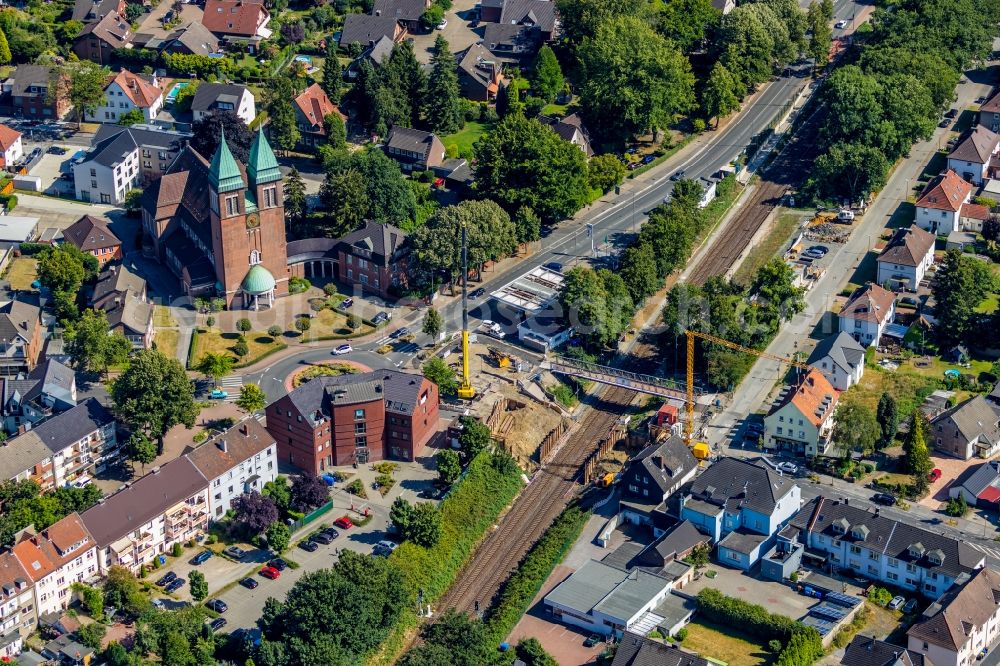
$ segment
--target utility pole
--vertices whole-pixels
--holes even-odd
[[[587,235],[591,241],[591,255],[596,258],[596,250],[594,234],[594,224],[590,223],[586,223],[586,229]]]

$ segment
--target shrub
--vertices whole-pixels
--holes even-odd
[[[356,478],[345,486],[345,491],[363,499],[367,498],[367,494],[365,489],[364,484],[361,480]]]
[[[247,318],[242,318],[237,321],[237,330],[242,333],[245,333],[250,331],[252,327],[251,321]]]
[[[673,637],[679,642],[683,642],[686,638],[688,634],[688,630],[687,627],[682,627]]]
[[[767,639],[787,640],[800,624],[792,619],[768,612],[764,607],[725,595],[715,589],[707,588],[700,591],[697,596],[698,610],[708,621],[727,626],[738,627],[745,633]]]
[[[885,607],[892,599],[894,595],[888,590],[881,587],[875,587],[869,592],[868,599],[874,604]]]
[[[267,330],[267,334],[272,338],[276,338],[282,334],[282,327],[276,324],[271,326]]]
[[[948,500],[945,510],[946,514],[953,517],[963,517],[969,512],[969,507],[963,495],[959,494],[958,498],[952,498]]]
[[[182,545],[178,542],[173,545],[172,550],[172,557],[179,557],[183,554],[183,549]]]
[[[327,283],[323,288],[324,293],[328,296],[332,296],[337,294],[337,286],[333,283]]]
[[[290,294],[300,293],[306,291],[312,286],[308,279],[297,277],[290,277],[288,288]]]
[[[695,118],[692,122],[693,129],[695,133],[699,133],[704,132],[706,128],[706,124],[705,120],[700,118]]]
[[[774,654],[778,654],[782,649],[782,642],[776,639],[773,639],[768,642],[768,650]]]

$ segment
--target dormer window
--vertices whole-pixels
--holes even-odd
[[[849,523],[846,519],[842,518],[837,520],[836,520],[831,523],[831,528],[835,533],[840,534],[845,534],[849,531],[850,527]]]
[[[852,528],[851,533],[854,538],[862,541],[866,540],[868,535],[870,531],[865,525],[857,525]]]
[[[918,559],[922,557],[926,551],[925,547],[919,542],[912,544],[908,547],[908,552],[911,557]]]
[[[935,549],[927,553],[927,557],[929,561],[933,564],[938,566],[942,565],[945,558],[944,552],[939,549]]]

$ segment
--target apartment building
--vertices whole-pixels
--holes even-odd
[[[922,655],[935,666],[968,666],[977,662],[977,657],[984,648],[989,649],[1000,635],[1000,572],[985,568],[976,572],[961,586],[947,594],[927,609],[920,620],[907,631],[907,649]]]
[[[48,447],[36,437],[26,437],[22,435],[0,442],[0,480],[21,481],[32,479],[44,492],[55,488],[52,454]]]
[[[113,414],[95,398],[89,398],[83,402],[37,425],[32,429],[16,438],[35,438],[46,446],[52,454],[54,484],[58,487],[70,484],[84,485],[88,480],[87,475],[104,470],[106,466],[116,460],[122,451],[116,435],[116,424]]]
[[[13,553],[9,551],[0,552],[0,658],[13,658],[22,651],[24,638],[30,634],[37,622],[37,615],[32,583],[28,573]]]
[[[80,201],[110,204],[121,204],[132,189],[142,187],[160,178],[168,169],[189,138],[189,134],[164,130],[148,125],[125,127],[117,125],[101,125],[94,137],[90,150],[82,161],[73,166],[76,197]]]
[[[806,457],[825,455],[830,444],[834,422],[834,415],[838,402],[839,394],[820,370],[812,368],[793,384],[787,387],[765,417],[765,449],[784,451]]]
[[[163,91],[155,74],[147,78],[122,69],[119,73],[109,80],[104,89],[105,97],[103,104],[85,112],[86,117],[90,122],[116,123],[124,116],[138,109],[142,114],[144,122],[152,122],[163,107]]]
[[[212,520],[221,519],[230,508],[233,500],[240,495],[254,491],[260,492],[265,484],[275,479],[278,473],[277,446],[274,438],[255,418],[249,418],[211,439],[186,455],[208,481],[209,494],[208,498],[209,512]]]
[[[32,371],[38,362],[42,347],[43,326],[41,320],[41,308],[22,301],[14,300],[0,307],[0,376],[14,376]]]
[[[82,521],[92,535],[97,546],[100,572],[107,572],[109,567],[119,565],[137,573],[141,566],[150,563],[157,555],[169,552],[175,543],[181,543],[200,534],[208,522],[208,492],[206,479],[188,457],[181,456],[132,483],[81,514]]]
[[[932,599],[937,599],[946,592],[964,575],[971,575],[986,563],[983,553],[956,539],[881,515],[879,510],[869,511],[864,508],[850,505],[848,501],[830,500],[820,496],[806,503],[779,535],[779,541],[789,550],[799,543],[805,550],[828,560],[833,567],[850,570],[869,579],[884,582],[896,587],[917,592]]]
[[[406,284],[406,269],[410,252],[406,233],[392,225],[369,220],[363,227],[340,238],[336,245],[339,278],[343,281],[359,286],[363,291],[375,294],[383,298],[392,298],[392,291]]]
[[[71,585],[98,575],[97,549],[94,540],[84,525],[79,514],[74,512],[37,534],[26,534],[12,547],[11,551],[28,574],[33,584],[37,616],[66,609],[72,600]]]

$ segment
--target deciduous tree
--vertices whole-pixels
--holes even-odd
[[[278,511],[273,501],[254,490],[240,495],[232,500],[231,505],[235,513],[234,519],[241,524],[253,535],[259,535],[268,527],[279,519]]]
[[[288,548],[290,541],[291,535],[289,527],[284,523],[280,521],[276,521],[267,528],[265,534],[268,546],[274,553],[279,554]]]
[[[708,121],[716,119],[716,126],[722,117],[739,108],[740,100],[744,93],[739,82],[735,79],[729,71],[721,62],[717,62],[714,66],[705,85],[702,95],[702,112]]]
[[[488,447],[491,443],[492,439],[492,435],[488,426],[476,418],[464,415],[461,419],[462,430],[458,440],[462,449],[470,459],[475,457],[481,451]]]
[[[206,352],[199,361],[196,370],[206,376],[210,378],[216,383],[223,377],[232,372],[234,361],[233,357],[226,353]]]
[[[440,480],[444,483],[451,484],[457,480],[461,473],[461,466],[458,454],[454,451],[450,449],[440,449],[435,457]]]
[[[189,575],[189,584],[191,596],[196,602],[200,602],[208,596],[208,586],[205,576],[200,571],[192,570]]]
[[[253,132],[249,130],[246,124],[234,111],[222,110],[208,115],[194,123],[192,130],[193,134],[191,144],[206,160],[210,160],[218,146],[219,138],[224,129],[227,144],[235,159],[241,163],[246,164],[249,156],[249,150],[254,138]]]
[[[876,444],[881,437],[881,429],[874,413],[860,401],[854,400],[847,400],[838,407],[835,416],[835,426],[833,432],[834,440],[849,450],[853,450],[868,455],[873,452]]]
[[[326,503],[329,499],[329,489],[325,482],[314,474],[303,474],[294,477],[291,488],[291,504],[294,509],[301,512],[307,512]]]
[[[621,184],[627,172],[625,166],[616,155],[608,153],[591,158],[588,167],[588,183],[591,188],[597,189],[604,193],[608,192]]]
[[[832,145],[816,159],[809,187],[822,198],[836,198],[846,196],[852,201],[863,200],[884,186],[890,164],[884,154],[877,148],[856,143],[837,143]]]
[[[435,308],[431,307],[427,311],[424,317],[421,331],[435,340],[437,340],[443,329],[444,324],[442,316]]]
[[[975,309],[988,293],[995,290],[996,278],[992,273],[987,262],[970,256],[964,255],[958,250],[953,249],[948,251],[938,272],[932,288],[935,301],[935,315],[939,321],[934,331],[943,344],[952,344],[966,340],[974,332],[977,315]]]
[[[425,363],[422,368],[422,372],[423,376],[437,385],[441,396],[452,396],[456,395],[458,387],[458,382],[455,371],[442,359],[438,356],[434,356]]]
[[[128,441],[128,456],[131,461],[140,463],[144,475],[145,464],[150,464],[155,460],[157,453],[156,443],[154,442],[142,432],[139,431],[132,434]]]
[[[665,2],[658,15],[657,29],[662,35],[676,43],[683,52],[688,53],[708,36],[718,25],[722,16],[721,12],[715,8],[709,0],[670,0]]]
[[[177,360],[167,357],[157,350],[141,350],[133,358],[127,369],[113,382],[110,391],[115,413],[133,431],[142,431],[159,440],[159,449],[162,453],[162,437],[173,426],[182,424],[189,428],[193,427],[199,409],[194,400],[194,386]]]
[[[68,351],[72,362],[77,369],[86,372],[107,372],[109,366],[123,364],[127,361],[133,345],[118,331],[110,331],[106,313],[102,310],[86,309],[80,318],[67,329]]]
[[[239,408],[243,411],[248,414],[264,409],[267,403],[266,395],[262,389],[256,384],[246,384],[241,387],[240,395],[235,404]]]

